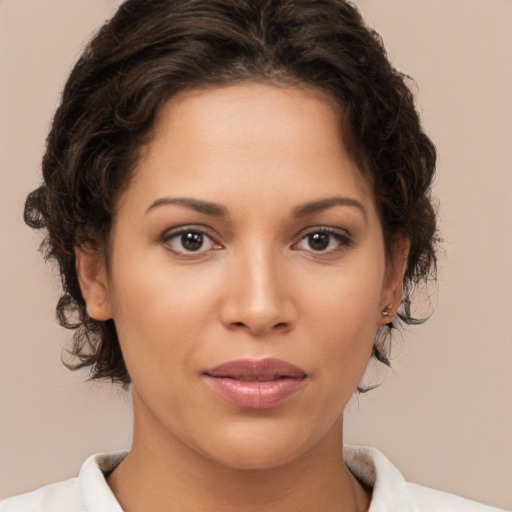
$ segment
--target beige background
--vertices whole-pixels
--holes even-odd
[[[352,402],[347,413],[346,441],[373,445],[383,450],[409,479],[512,510],[512,230],[512,2],[508,0],[359,0],[358,4],[370,23],[382,34],[392,60],[419,83],[418,101],[427,130],[437,144],[440,156],[437,188],[441,199],[441,224],[445,242],[436,313],[426,325],[408,331],[395,345],[394,370],[375,376],[385,381],[379,389]],[[93,452],[129,447],[131,431],[129,398],[111,386],[83,383],[84,373],[70,373],[60,365],[60,353],[70,335],[55,324],[53,310],[59,284],[56,272],[44,265],[37,251],[39,237],[23,225],[21,214],[25,196],[39,182],[39,163],[50,118],[67,74],[92,30],[110,15],[116,2],[105,0],[0,0],[0,344],[0,498],[76,474],[84,458]]]

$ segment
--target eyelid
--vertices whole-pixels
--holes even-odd
[[[310,235],[317,233],[325,233],[335,238],[339,242],[340,246],[330,250],[322,251],[316,251],[312,249],[306,251],[317,255],[317,256],[333,254],[343,251],[354,245],[354,240],[352,235],[345,229],[328,226],[314,226],[306,229],[300,232],[297,237],[297,241],[292,244],[292,248],[296,246]]]
[[[350,233],[346,229],[324,225],[319,225],[317,226],[313,226],[304,229],[297,235],[302,238],[307,235],[312,233],[321,232],[337,235],[351,237]]]
[[[191,224],[189,225],[182,225],[167,229],[163,232],[160,238],[164,241],[183,233],[190,232],[197,232],[207,236],[213,238],[209,230],[202,226],[198,225]]]
[[[187,257],[196,257],[203,256],[213,250],[217,250],[223,247],[212,234],[211,231],[203,226],[197,225],[182,225],[165,230],[160,237],[160,241],[166,246],[167,250],[171,251],[175,255]],[[197,251],[180,251],[171,247],[169,242],[173,239],[179,237],[179,236],[191,232],[199,233],[210,240],[214,247],[205,250],[201,249]]]

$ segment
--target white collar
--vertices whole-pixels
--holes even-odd
[[[373,489],[372,500],[369,512],[382,512],[391,510],[395,512],[413,512],[419,509],[410,493],[406,482],[397,468],[379,451],[370,447],[345,445],[344,450],[345,463],[353,474],[361,481]],[[119,504],[107,483],[105,475],[112,471],[125,458],[127,451],[95,454],[88,458],[81,467],[79,478],[80,491],[86,510],[94,511],[123,512]]]
[[[368,512],[382,512],[386,511],[401,512],[413,512],[420,509],[409,491],[407,483],[400,472],[379,450],[370,447],[345,445],[344,450],[345,463],[352,473],[361,481],[373,489],[371,505]]]
[[[128,453],[127,451],[120,451],[118,452],[101,453],[90,456],[83,464],[80,470],[79,477],[80,494],[86,510],[97,512],[123,512],[122,508],[115,497],[106,480],[106,475],[118,466]]]

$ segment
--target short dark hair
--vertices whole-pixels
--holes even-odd
[[[88,245],[108,253],[108,242],[117,198],[129,184],[143,144],[147,143],[159,107],[177,92],[189,89],[220,86],[248,80],[304,87],[325,92],[342,107],[344,143],[373,186],[388,251],[397,232],[411,240],[402,303],[396,322],[417,323],[411,313],[410,291],[436,273],[436,217],[430,194],[436,159],[435,148],[421,128],[412,93],[406,85],[407,77],[391,67],[379,35],[366,26],[357,9],[346,0],[127,0],[91,40],[69,76],[49,134],[43,162],[43,184],[28,196],[25,207],[25,222],[33,228],[47,230],[43,246],[46,257],[58,262],[64,290],[56,309],[62,326],[75,330],[70,368],[90,367],[91,378],[105,378],[125,384],[130,383],[113,320],[98,321],[88,316],[75,269],[75,248]],[[389,365],[385,341],[393,325],[378,330],[372,356]]]

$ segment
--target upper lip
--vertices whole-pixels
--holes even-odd
[[[303,370],[292,364],[282,360],[273,358],[266,358],[261,360],[245,359],[234,360],[226,362],[207,370],[205,374],[212,377],[251,380],[264,380],[282,378],[305,378],[307,374]]]

